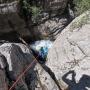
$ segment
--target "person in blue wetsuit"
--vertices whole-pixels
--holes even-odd
[[[49,40],[40,40],[40,41],[37,41],[33,43],[30,45],[30,47],[34,56],[37,57],[38,60],[40,63],[45,63],[46,60],[46,57],[47,57],[48,51],[52,47],[52,43],[54,43],[52,41]],[[38,57],[37,57],[38,56]]]
[[[39,51],[39,56],[41,60],[41,62],[45,62],[46,60],[46,59],[48,52],[48,47],[41,47]]]

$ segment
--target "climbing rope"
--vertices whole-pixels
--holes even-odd
[[[15,89],[15,87],[19,81],[19,80],[23,79],[22,78],[29,69],[36,63],[37,63],[45,70],[42,66],[38,61],[37,59],[39,55],[35,58],[33,55],[32,55],[34,59],[25,69],[17,78],[16,80],[8,90],[13,90],[14,87]],[[24,44],[29,48],[30,48],[26,42],[19,36],[19,38],[23,43]],[[6,7],[8,11],[9,14],[9,8],[8,1]],[[61,90],[60,86],[59,86],[56,84],[58,86],[59,90]],[[0,8],[1,10],[2,11],[3,11],[2,8],[4,7]],[[15,0],[17,1],[19,0]],[[7,86],[6,84],[5,86]],[[8,17],[8,19],[9,19],[9,18]],[[57,82],[58,82],[58,81],[57,80]]]
[[[35,62],[36,64],[36,58],[31,62],[33,63],[30,63],[24,71],[18,76],[16,80],[10,88],[9,90],[13,90],[13,89],[21,78],[23,77],[28,70],[32,67]]]
[[[38,57],[39,56],[35,57],[32,55],[34,59],[26,68],[17,78],[16,80],[10,88],[9,90],[13,90],[13,89],[21,78],[25,75],[25,74],[34,64],[35,63],[39,62],[38,61],[37,59]],[[24,44],[27,46],[29,45],[20,37],[19,38],[23,43]]]
[[[26,72],[34,65],[34,63],[38,63],[43,69],[46,71],[45,69],[42,67],[42,65],[39,63],[37,59],[39,55],[36,57],[33,56],[33,53],[32,55],[34,59],[31,64],[31,63],[27,66],[27,68],[17,77],[16,81],[13,84],[10,88],[9,90],[13,90],[13,89],[21,78],[25,75]],[[25,44],[28,48],[30,48],[27,43],[20,37],[19,38],[23,42],[23,44]],[[62,90],[60,86],[59,87],[57,83],[56,84],[57,85],[59,90]],[[58,81],[57,82],[58,82]]]

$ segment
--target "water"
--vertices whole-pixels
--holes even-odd
[[[45,61],[49,50],[52,46],[53,42],[49,40],[39,40],[41,41],[37,41],[31,44],[30,46],[35,55],[36,55],[38,56],[39,54],[39,58],[41,61]]]

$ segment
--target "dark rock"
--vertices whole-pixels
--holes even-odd
[[[35,34],[34,35],[38,37],[36,38],[45,39],[55,40],[62,31],[68,24],[69,23],[67,18],[63,16],[63,17],[60,18],[56,17],[48,20],[38,25],[33,27],[33,32],[35,32]]]
[[[8,84],[6,76],[4,68],[3,71],[1,68],[0,70],[0,90],[8,90]]]
[[[16,81],[17,78],[34,59],[32,55],[31,56],[31,52],[28,47],[22,44],[8,43],[6,43],[0,46],[0,52],[5,56],[5,60],[7,61],[3,62],[1,59],[0,65],[4,66],[2,68],[4,69],[0,69],[0,86],[2,89],[3,90],[8,90],[8,89],[4,89],[4,84],[7,84],[7,88],[8,88],[9,85],[9,88],[10,88],[12,84]],[[42,66],[39,64],[34,63],[32,66],[25,74],[18,82],[14,88],[14,90],[59,90],[58,84],[53,80],[53,77],[56,78],[55,77],[54,75],[53,72],[51,73],[50,69],[46,66]],[[3,65],[5,64],[2,64],[2,62],[7,64]],[[50,76],[54,76],[52,77]],[[2,57],[1,58],[2,60]]]
[[[9,38],[11,35],[11,38],[15,40],[15,36],[13,36],[14,35],[17,35],[13,33],[13,35],[12,34],[12,32],[16,32],[18,33],[23,37],[31,37],[31,35],[29,31],[26,27],[25,21],[19,17],[21,16],[18,15],[18,11],[17,8],[18,2],[16,1],[9,3],[0,4],[0,36],[1,36],[3,40],[8,39],[9,42],[10,40],[11,39],[6,37],[8,36]]]
[[[0,63],[2,67],[3,66],[2,68],[5,68],[6,71],[7,70],[6,73],[7,78],[9,79],[9,83],[12,83],[13,81],[17,81],[16,80],[19,74],[20,75],[22,71],[23,73],[23,71],[33,60],[33,58],[30,51],[29,50],[25,45],[21,44],[16,44],[18,45],[7,43],[0,46],[0,51],[2,54],[3,55],[6,57],[7,67],[7,69],[6,70],[5,66],[4,64],[6,63],[3,64],[2,65],[3,61],[1,60],[2,63]],[[31,68],[26,74],[23,78],[22,76],[22,78],[17,85],[16,84],[15,90],[21,89],[22,88],[24,90],[28,90],[28,87],[25,81],[25,79],[28,75],[32,78],[34,74],[35,73],[33,69],[35,64],[31,67]],[[29,84],[32,84],[32,82],[31,80]],[[33,73],[33,75],[30,74]],[[34,86],[33,88],[35,88]]]
[[[10,34],[15,31],[16,32],[23,38],[27,41],[32,41],[49,38],[50,40],[53,36],[55,40],[58,34],[59,33],[60,33],[67,24],[68,22],[67,18],[62,17],[62,18],[57,21],[59,22],[54,22],[58,20],[56,20],[57,18],[55,18],[55,20],[48,20],[49,18],[50,17],[55,16],[59,14],[60,17],[65,11],[65,8],[67,8],[68,0],[60,0],[62,1],[58,0],[48,0],[46,1],[46,0],[42,2],[45,4],[45,5],[43,13],[41,13],[41,15],[40,20],[39,18],[36,24],[37,25],[33,25],[29,19],[29,22],[27,22],[23,19],[25,18],[21,18],[18,13],[19,12],[18,7],[18,2],[16,1],[14,1],[10,3],[6,3],[0,4],[0,35],[4,41],[5,39],[12,42],[10,38],[11,38],[15,41],[17,42],[19,40],[15,40],[18,39],[14,37],[16,37],[16,34],[12,34],[14,35]],[[51,25],[56,24],[53,26]],[[46,34],[51,34],[49,35]],[[39,26],[38,24],[39,22]]]

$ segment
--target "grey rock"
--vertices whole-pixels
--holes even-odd
[[[43,0],[43,4],[45,5],[44,9],[45,9],[43,13],[41,13],[41,15],[40,19],[37,20],[37,23],[39,23],[39,20],[41,24],[37,26],[36,26],[33,28],[31,27],[31,22],[29,19],[29,25],[30,28],[27,28],[26,25],[26,24],[23,18],[21,18],[18,14],[19,11],[18,6],[18,1],[14,1],[7,3],[0,4],[0,36],[2,36],[2,39],[7,39],[5,38],[9,39],[9,37],[11,38],[17,40],[15,39],[16,35],[15,38],[12,34],[8,35],[11,32],[15,31],[21,35],[21,36],[27,40],[32,39],[37,40],[37,39],[39,40],[45,38],[50,38],[54,37],[55,40],[56,38],[58,33],[60,33],[62,29],[66,26],[68,22],[67,18],[63,18],[63,16],[60,20],[56,20],[57,19],[59,18],[55,18],[55,20],[51,20],[48,20],[48,19],[50,15],[52,16],[56,16],[59,12],[59,16],[63,14],[61,13],[64,13],[65,9],[67,8],[68,0],[45,0],[45,3]],[[4,35],[5,37],[7,33],[7,35],[8,37],[4,38]],[[46,21],[44,24],[43,22],[46,20]],[[31,28],[32,28],[33,29],[29,29]],[[49,34],[51,35],[46,35]],[[38,37],[37,35],[38,33]]]
[[[37,90],[59,90],[58,86],[57,85],[53,79],[52,80],[50,73],[49,75],[48,70],[47,72],[45,67],[44,66],[44,70],[41,65],[37,64],[36,63],[35,69],[37,72],[38,81],[37,84],[37,88],[34,89]]]
[[[68,2],[68,0],[46,0],[44,5],[46,6],[44,7],[46,10],[47,12],[48,10],[52,17],[53,16],[54,16],[58,14],[61,15],[64,11],[67,6]]]
[[[21,44],[16,44],[12,43],[14,44],[10,43],[6,43],[0,46],[0,50],[1,54],[5,56],[7,64],[7,69],[5,69],[7,73],[6,76],[8,73],[8,77],[7,78],[13,82],[13,81],[17,81],[16,80],[19,74],[20,75],[22,71],[23,73],[23,71],[33,60],[33,56],[32,58],[31,52],[25,45]],[[33,64],[33,65],[29,71],[25,73],[27,74],[19,80],[21,81],[19,81],[17,87],[16,85],[15,90],[21,90],[19,89],[28,90],[28,87],[25,81],[25,78],[29,75],[31,75],[32,72],[34,74],[35,73],[33,69],[35,64]],[[4,69],[5,66],[1,63],[0,63]],[[33,76],[34,75],[30,76],[32,78]],[[4,61],[1,60],[2,63]],[[30,82],[32,83],[31,80]]]
[[[44,23],[39,24],[41,25],[36,26],[33,28],[33,32],[35,32],[35,36],[38,34],[37,38],[38,36],[39,38],[43,39],[41,38],[46,39],[55,40],[58,36],[68,23],[68,19],[64,17],[60,18],[62,19],[57,18],[53,18],[44,22]]]
[[[6,64],[6,60],[5,56],[0,53],[0,69],[5,69],[7,62]]]
[[[48,56],[48,60],[46,65],[53,71],[62,88],[66,89],[68,86],[69,90],[90,90],[90,56],[89,58],[90,54],[90,48],[89,50],[90,46],[90,11],[88,11],[78,17],[74,20],[73,20],[71,24],[65,28],[54,43],[53,47],[50,50]]]
[[[35,60],[32,55],[30,50],[29,47],[26,46],[22,44],[16,43],[5,43],[1,45],[0,48],[0,52],[3,57],[5,57],[5,62],[2,61],[2,57],[0,58],[1,62],[0,60],[0,65],[4,66],[2,68],[1,70],[0,68],[1,72],[0,70],[1,74],[0,79],[1,82],[0,83],[1,86],[5,81],[5,83],[7,82],[3,78],[7,77],[5,78],[7,78],[9,83],[13,84],[13,80],[14,82],[17,78],[19,74],[20,75],[23,70],[25,70],[26,67],[31,63],[32,63],[33,60]],[[59,88],[56,83],[52,77],[51,73],[50,75],[50,69],[49,71],[47,66],[42,66],[37,63],[38,64],[34,63],[32,66],[26,73],[18,82],[16,86],[13,88],[16,90],[23,90],[21,89],[26,90],[59,90]],[[4,90],[8,90],[6,89],[1,89]],[[2,82],[1,80],[2,78],[3,80]],[[5,66],[6,64],[7,68]],[[4,71],[2,71],[3,68]],[[11,80],[12,82],[9,81]],[[3,63],[5,64],[2,64]]]
[[[8,12],[11,13],[15,13],[17,10],[17,3],[19,2],[16,1],[14,1],[10,3],[4,3],[0,4],[0,14],[7,14]]]
[[[26,27],[25,21],[21,18],[20,17],[18,14],[19,10],[18,12],[18,1],[12,1],[14,2],[0,4],[0,36],[4,35],[3,36],[3,37],[7,36],[5,35],[6,33],[8,37],[10,37],[11,36],[12,40],[14,38],[17,36],[13,37],[13,36],[11,33],[10,36],[8,35],[10,32],[14,32],[15,31],[21,35],[23,37],[30,37],[31,35],[31,34],[27,28]],[[4,39],[6,38],[1,38]]]
[[[8,90],[8,84],[5,72],[5,70],[0,69],[0,90]]]
[[[0,90],[8,90],[8,80],[6,76],[5,70],[6,66],[6,60],[5,62],[6,58],[4,57],[5,56],[0,53]]]

